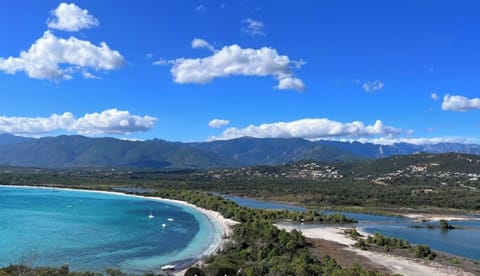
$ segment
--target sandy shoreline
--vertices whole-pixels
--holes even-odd
[[[381,253],[361,250],[353,246],[355,241],[343,234],[343,230],[351,228],[323,226],[304,228],[299,227],[296,225],[284,225],[280,224],[276,226],[289,232],[294,229],[301,231],[305,237],[316,239],[321,239],[335,242],[346,246],[344,250],[348,250],[365,257],[374,263],[376,263],[386,267],[394,273],[402,274],[405,276],[413,276],[434,275],[443,276],[458,275],[473,276],[474,274],[462,271],[456,268],[443,265],[428,264],[417,260]],[[361,231],[362,235],[368,234]]]
[[[464,215],[446,215],[438,214],[418,213],[411,213],[407,214],[402,214],[403,216],[414,220],[418,222],[427,221],[437,221],[442,220],[453,221],[474,220],[480,220],[480,218],[479,217],[475,217]]]
[[[65,188],[57,187],[40,186],[6,185],[0,185],[0,187],[34,188],[43,189],[51,189],[71,191],[76,191],[98,193],[125,196],[169,203],[190,207],[207,217],[209,221],[213,224],[216,229],[218,229],[221,235],[220,239],[216,239],[219,243],[209,245],[208,250],[204,251],[201,255],[195,257],[195,262],[192,266],[200,264],[203,257],[211,255],[222,249],[225,244],[229,241],[233,231],[232,226],[239,223],[233,220],[224,218],[219,212],[205,209],[184,201],[163,198],[129,194],[128,193],[108,191]],[[183,275],[186,269],[175,272],[175,275]]]

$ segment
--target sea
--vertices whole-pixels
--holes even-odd
[[[129,274],[140,274],[159,271],[163,265],[172,264],[185,267],[206,254],[212,253],[221,238],[221,229],[202,213],[187,205],[147,198],[108,193],[48,188],[18,187],[0,186],[0,267],[16,264],[22,264],[36,267],[41,266],[60,266],[67,263],[71,271],[81,271],[104,272],[108,268],[118,268]]]

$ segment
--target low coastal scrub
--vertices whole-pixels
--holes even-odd
[[[356,240],[355,247],[359,248],[363,250],[367,250],[372,247],[378,249],[382,248],[386,251],[390,252],[396,250],[403,255],[407,255],[418,258],[432,260],[438,255],[433,251],[432,251],[428,245],[413,245],[408,241],[403,239],[392,237],[385,236],[378,233],[375,233],[372,237],[370,234],[367,238],[363,238],[356,229],[350,229],[345,231],[345,234],[347,234],[355,240]]]
[[[234,232],[231,243],[220,253],[204,259],[205,264],[202,268],[206,275],[221,275],[217,272],[223,271],[227,268],[237,273],[227,275],[322,275],[352,276],[355,275],[361,276],[370,276],[381,275],[373,271],[367,271],[358,266],[354,266],[348,269],[343,268],[333,259],[327,256],[319,260],[308,252],[306,248],[306,244],[304,236],[299,232],[295,230],[288,232],[284,230],[280,230],[269,221],[265,220],[256,220],[256,221],[239,224],[234,226]]]
[[[417,225],[409,226],[410,228],[423,229],[428,229],[430,230],[439,229],[443,232],[446,232],[450,230],[457,229],[464,229],[467,227],[457,226],[452,225],[446,220],[442,220],[444,219],[440,220],[438,225],[432,224],[427,223],[426,225]]]
[[[70,271],[69,266],[66,264],[59,267],[37,267],[33,268],[29,266],[21,265],[11,265],[7,267],[0,268],[0,276],[104,276],[102,275],[111,276],[127,276],[127,274],[122,272],[118,269],[112,268],[106,268],[105,274],[94,272],[87,271],[81,272]],[[146,273],[148,274],[143,274],[143,276],[154,276],[154,273]]]
[[[22,265],[11,265],[7,267],[0,268],[0,276],[14,276],[12,275],[19,276],[101,276],[101,273],[87,272],[70,272],[68,265],[64,265],[60,267],[56,268],[48,267],[43,267],[33,268],[28,266]],[[107,273],[108,276],[113,275]]]

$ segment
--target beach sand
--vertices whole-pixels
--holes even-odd
[[[393,273],[403,274],[405,276],[420,276],[429,275],[446,276],[455,275],[474,276],[474,274],[462,271],[457,268],[433,263],[427,263],[417,260],[381,253],[361,250],[353,246],[356,242],[344,234],[343,230],[350,228],[322,226],[305,228],[299,227],[295,225],[284,225],[280,224],[276,226],[289,232],[294,229],[301,231],[305,237],[316,239],[321,239],[335,242],[344,246],[342,250],[347,250],[353,252],[358,255],[366,257],[372,262],[387,268]],[[366,233],[359,232],[363,235],[367,234]]]
[[[418,213],[413,213],[409,214],[401,214],[404,216],[412,219],[418,222],[425,221],[437,221],[442,220],[453,221],[474,220],[480,220],[480,218],[476,217],[469,216],[463,215],[446,215],[438,214]]]

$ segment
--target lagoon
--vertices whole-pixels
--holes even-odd
[[[348,217],[355,219],[358,223],[350,226],[355,226],[370,234],[379,233],[383,235],[405,239],[415,244],[427,244],[434,250],[475,260],[480,260],[480,221],[478,216],[472,216],[472,220],[450,221],[450,224],[457,226],[462,226],[463,229],[455,229],[443,232],[438,229],[424,229],[412,228],[412,226],[426,226],[426,223],[417,222],[408,218],[380,215],[374,215],[351,212],[323,211],[326,213],[341,213]],[[295,211],[305,211],[305,208],[291,205],[252,199],[244,197],[231,196],[223,196],[233,201],[242,206],[252,208],[275,209],[283,209]],[[428,223],[438,225],[438,222],[430,222]]]

